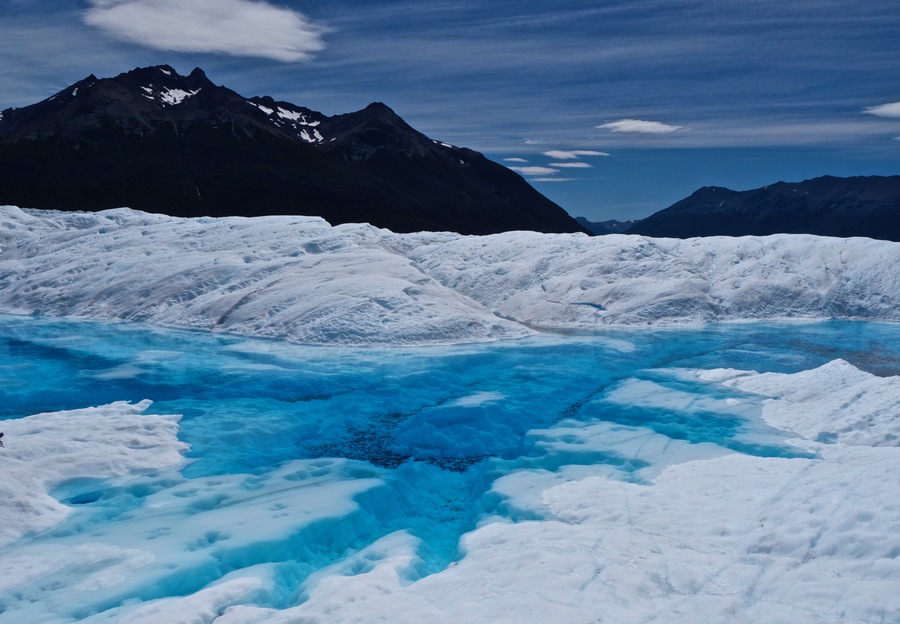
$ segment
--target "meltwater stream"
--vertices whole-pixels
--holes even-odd
[[[0,419],[123,401],[153,400],[149,413],[182,414],[179,437],[191,447],[184,467],[116,482],[69,482],[53,494],[75,510],[63,524],[12,548],[28,556],[102,543],[133,554],[133,560],[105,561],[103,553],[91,551],[90,563],[66,567],[0,601],[0,622],[63,622],[99,619],[126,604],[194,593],[219,580],[252,573],[269,580],[251,596],[252,604],[281,608],[304,602],[309,580],[326,573],[348,575],[365,571],[398,539],[412,545],[413,561],[406,571],[409,582],[441,570],[460,556],[459,537],[490,517],[525,520],[493,487],[498,479],[515,471],[556,470],[563,466],[602,466],[613,478],[636,480],[657,460],[614,440],[657,434],[683,445],[682,457],[718,451],[789,457],[802,452],[785,441],[787,436],[763,424],[752,398],[721,386],[690,381],[667,370],[724,368],[795,373],[839,358],[877,375],[900,375],[900,333],[896,325],[843,322],[723,325],[698,329],[613,331],[595,336],[548,336],[503,344],[417,349],[363,349],[297,346],[274,341],[122,324],[0,316]],[[582,444],[585,432],[600,423],[616,434],[606,449]],[[75,591],[81,578],[105,565],[115,567],[115,580]],[[713,407],[738,396],[745,408],[728,412]],[[153,552],[152,561],[140,559],[140,552]]]

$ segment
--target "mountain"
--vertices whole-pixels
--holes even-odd
[[[92,211],[122,206],[175,216],[254,216],[270,214],[297,214],[323,217],[331,223],[366,222],[396,231],[447,230],[468,234],[484,234],[512,230],[551,232],[585,231],[564,210],[536,191],[517,174],[474,151],[435,141],[412,128],[387,106],[376,102],[358,112],[330,117],[304,107],[266,97],[247,98],[211,82],[199,67],[183,77],[168,65],[136,69],[113,78],[99,79],[91,75],[38,104],[0,112],[0,203],[26,207]]]
[[[762,188],[741,192],[719,187],[703,187],[679,202],[646,218],[628,230],[629,234],[681,238],[718,235],[738,236],[783,233],[802,233],[842,237],[860,236],[900,242],[900,176],[881,177],[877,176],[843,178],[824,176],[797,183],[780,182]]]
[[[590,232],[597,235],[604,235],[625,232],[635,225],[641,220],[631,220],[627,221],[609,220],[598,222],[593,222],[588,220],[584,217],[576,217],[575,219],[579,224]]]

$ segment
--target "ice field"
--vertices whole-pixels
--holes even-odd
[[[438,347],[305,346],[231,334],[167,329],[140,324],[2,315],[0,326],[0,428],[5,434],[0,462],[0,624],[70,623],[197,624],[404,622],[900,622],[900,376],[900,327],[892,323],[850,321],[714,324],[700,327],[609,329],[590,335],[545,334],[513,341]]]
[[[121,209],[92,213],[33,212],[0,205],[0,312],[147,322],[153,324],[269,337],[307,344],[446,345],[526,337],[542,330],[593,331],[610,326],[693,324],[730,320],[833,319],[900,320],[900,244],[861,238],[840,239],[803,235],[675,240],[619,235],[601,236],[515,232],[482,237],[443,233],[397,234],[365,224],[330,225],[316,217],[202,218],[182,219]]]

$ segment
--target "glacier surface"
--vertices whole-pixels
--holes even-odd
[[[887,322],[705,325],[711,321],[860,319],[899,320],[900,246],[894,242],[795,235],[684,240],[511,233],[479,238],[443,233],[395,234],[366,225],[330,226],[319,218],[179,219],[121,209],[89,214],[0,208],[0,311],[45,318],[0,317],[0,416],[7,446],[0,448],[0,623],[307,624],[437,622],[900,622],[900,545],[900,484],[900,384],[896,326]],[[147,322],[94,324],[51,317]],[[212,331],[168,333],[159,325]],[[401,352],[385,345],[429,345]]]
[[[332,227],[319,218],[287,217],[181,219],[120,209],[94,213],[64,213],[0,207],[0,312],[124,320],[278,338],[304,343],[423,345],[470,343],[528,336],[539,330],[594,330],[612,325],[683,324],[752,319],[900,319],[900,244],[868,239],[837,239],[804,235],[676,240],[617,235],[595,237],[514,232],[477,238],[447,233],[396,234],[367,225],[351,224]]]

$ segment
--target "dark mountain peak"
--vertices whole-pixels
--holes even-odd
[[[395,111],[385,104],[376,100],[367,106],[358,113],[367,113],[373,116],[379,116],[389,118],[399,118]]]
[[[199,67],[184,76],[167,64],[134,69],[111,78],[88,77],[41,103],[0,114],[0,204],[68,210],[96,210],[121,206],[179,216],[291,214],[318,215],[333,223],[367,222],[396,231],[443,230],[480,234],[519,229],[560,232],[582,230],[561,208],[537,192],[515,173],[473,151],[442,144],[413,129],[385,103],[374,102],[358,112],[329,117],[316,111],[267,96],[247,98],[212,82]]]
[[[730,193],[735,192],[725,187],[717,186],[703,186],[692,193],[692,196],[696,196],[707,195],[718,193]]]
[[[181,78],[180,74],[171,66],[167,64],[162,64],[160,65],[142,67],[138,67],[118,75],[116,78],[120,78],[123,76],[131,76],[135,75],[140,76],[150,76],[161,73],[167,76],[173,76],[177,78]]]
[[[331,118],[332,125],[337,128],[346,129],[367,127],[382,127],[386,129],[396,129],[406,133],[421,134],[410,126],[390,107],[380,102],[373,102],[361,110],[351,113],[338,115]]]
[[[436,148],[440,145],[410,126],[388,106],[380,102],[373,102],[360,111],[331,117],[323,125],[322,131],[328,139],[322,148],[346,160],[366,161],[379,154],[388,153],[414,159],[447,157]]]
[[[154,91],[171,90],[179,90],[195,92],[201,89],[222,89],[211,82],[201,68],[196,68],[187,76],[182,75],[169,65],[159,65],[150,67],[138,68],[105,80],[112,84],[135,88],[142,90],[144,96]]]

